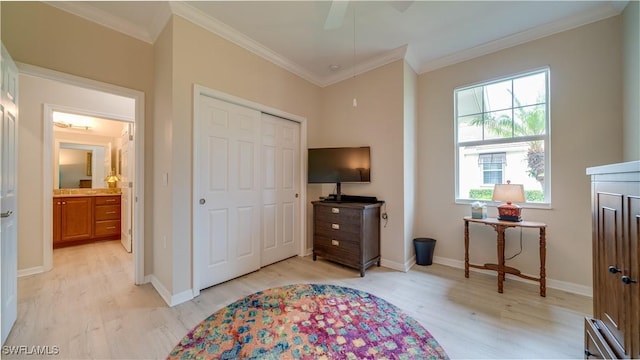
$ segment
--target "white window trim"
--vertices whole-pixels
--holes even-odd
[[[552,205],[551,194],[552,194],[551,183],[552,168],[551,163],[551,129],[550,122],[551,114],[550,110],[551,96],[550,86],[551,80],[550,67],[546,66],[524,72],[504,76],[487,81],[483,81],[458,87],[453,89],[454,117],[454,151],[455,155],[454,174],[455,183],[454,186],[454,203],[457,204],[469,205],[479,200],[475,199],[459,198],[459,150],[461,146],[488,145],[507,143],[513,143],[515,138],[495,139],[476,141],[458,142],[457,105],[457,91],[480,86],[487,86],[496,83],[545,71],[547,78],[546,85],[546,95],[545,110],[547,115],[545,121],[546,133],[543,135],[520,137],[516,138],[518,142],[523,142],[539,140],[544,141],[545,154],[544,201],[535,203],[531,202],[518,204],[523,208],[546,209],[553,209]],[[501,202],[483,201],[488,207],[495,207],[500,206]]]

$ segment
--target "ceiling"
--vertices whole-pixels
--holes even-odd
[[[629,1],[590,1],[362,1],[338,2],[334,6],[344,5],[344,15],[334,13],[331,1],[97,1],[47,2],[51,5],[122,32],[152,44],[172,14],[181,16],[257,54],[319,86],[325,86],[402,58],[406,59],[416,72],[422,73],[619,14]],[[335,21],[333,28],[324,25],[330,12],[330,19]],[[337,70],[330,70],[331,65],[338,66]]]
[[[55,111],[53,115],[53,130],[55,134],[57,132],[64,133],[90,135],[114,138],[120,138],[123,132],[123,128],[128,122],[116,120],[111,120],[104,118],[95,117]],[[68,125],[73,124],[73,126]]]

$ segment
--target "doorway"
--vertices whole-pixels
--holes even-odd
[[[144,284],[144,119],[144,96],[142,92],[33,66],[20,64],[20,74],[33,80],[45,82],[50,89],[57,86],[77,92],[76,96],[63,98],[60,91],[48,97],[42,96],[43,145],[42,216],[44,225],[43,230],[42,247],[43,271],[50,270],[53,266],[52,225],[52,197],[54,185],[54,166],[55,162],[54,149],[54,112],[88,115],[97,118],[131,123],[132,134],[135,138],[135,144],[131,152],[133,173],[130,177],[133,181],[128,181],[128,188],[131,194],[132,212],[131,217],[133,244],[132,248],[134,268],[134,284]],[[122,100],[119,104],[128,103],[132,104],[132,111],[127,116],[117,104],[111,109],[105,107],[104,103],[90,98],[97,93]],[[118,164],[117,159],[113,164]]]
[[[66,113],[53,110],[53,117],[54,146],[53,151],[54,164],[53,169],[54,193],[68,193],[101,194],[111,186],[117,189],[108,189],[109,193],[116,192],[120,194],[120,210],[114,215],[115,209],[109,209],[109,214],[101,214],[105,220],[118,220],[107,225],[114,227],[120,238],[121,243],[127,252],[132,253],[133,231],[132,211],[134,204],[130,187],[135,181],[135,163],[133,159],[135,152],[135,140],[134,133],[135,125],[134,121],[113,120],[88,116],[85,109],[82,115],[79,110],[75,113]],[[115,182],[110,185],[106,180]],[[62,123],[60,119],[68,119]]]

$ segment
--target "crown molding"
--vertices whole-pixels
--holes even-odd
[[[191,6],[184,2],[171,2],[170,5],[173,14],[182,17],[207,30],[249,51],[287,70],[316,85],[321,86],[321,80],[313,74],[286,58],[257,42],[240,32],[220,21],[209,16],[203,12]]]
[[[443,57],[428,61],[418,67],[420,74],[472,59],[518,45],[582,26],[614,16],[619,15],[625,6],[609,4],[603,4],[597,8],[557,21],[493,41]]]
[[[45,1],[46,4],[98,24],[145,42],[152,44],[155,40],[144,26],[140,26],[119,17],[103,11],[92,6],[81,2],[67,1]]]
[[[319,87],[325,87],[404,58],[418,74],[431,71],[548,36],[620,14],[629,1],[621,1],[605,4],[580,14],[512,35],[446,56],[420,63],[415,55],[407,45],[390,50],[381,55],[356,65],[354,73],[344,70],[326,77],[317,76],[299,65],[259,43],[240,32],[183,1],[173,1],[165,2],[155,15],[149,29],[103,11],[85,3],[72,1],[45,1],[46,4],[148,43],[153,44],[172,15],[180,16],[209,31],[306,80]]]
[[[319,86],[324,87],[334,84],[375,69],[401,59],[405,59],[408,52],[408,45],[404,45],[386,52],[376,57],[367,60],[367,61],[355,65],[355,72],[349,73],[348,68],[338,73],[328,77]]]

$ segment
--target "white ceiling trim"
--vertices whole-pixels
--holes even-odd
[[[290,60],[259,43],[233,28],[182,1],[172,1],[155,16],[150,30],[86,4],[70,1],[45,1],[49,5],[148,43],[153,44],[172,14],[178,15],[215,34],[318,86],[323,87],[348,79],[355,74],[344,71],[325,77],[318,77]],[[620,4],[605,4],[584,13],[494,41],[447,56],[428,61],[422,64],[418,62],[407,45],[391,50],[377,57],[356,65],[356,75],[366,72],[404,58],[414,70],[421,74],[508,48],[620,14],[627,2]]]
[[[620,8],[609,4],[606,4],[580,14],[525,31],[493,41],[465,50],[450,55],[426,62],[419,67],[418,73],[421,74],[495,52],[511,47],[535,40],[601,20],[614,16],[619,15],[624,7]]]
[[[293,62],[257,42],[233,28],[218,20],[209,16],[203,12],[183,2],[171,2],[170,5],[173,13],[191,21],[209,31],[228,40],[245,49],[289,71],[318,86],[323,87],[345,80],[353,76],[353,73],[349,74],[344,71],[325,78],[320,78],[309,72]],[[407,46],[405,45],[389,51],[375,58],[370,59],[365,62],[356,65],[356,74],[360,74],[385,65],[397,60],[404,58],[406,52]],[[415,64],[411,65],[416,68]]]
[[[147,29],[143,27],[86,4],[70,1],[45,1],[45,3],[64,11],[101,25],[111,29],[130,36],[147,43],[152,44],[155,40],[147,30]]]
[[[350,74],[348,70],[342,71],[329,77],[322,83],[322,87],[328,86],[375,69],[398,60],[404,59],[407,53],[408,45],[405,45],[389,51],[377,57],[368,60],[355,66],[355,72],[352,71]]]
[[[303,68],[282,56],[222,22],[209,16],[203,12],[183,2],[171,2],[170,4],[173,14],[180,16],[229,41],[291,72],[316,85],[321,86],[321,80]]]

